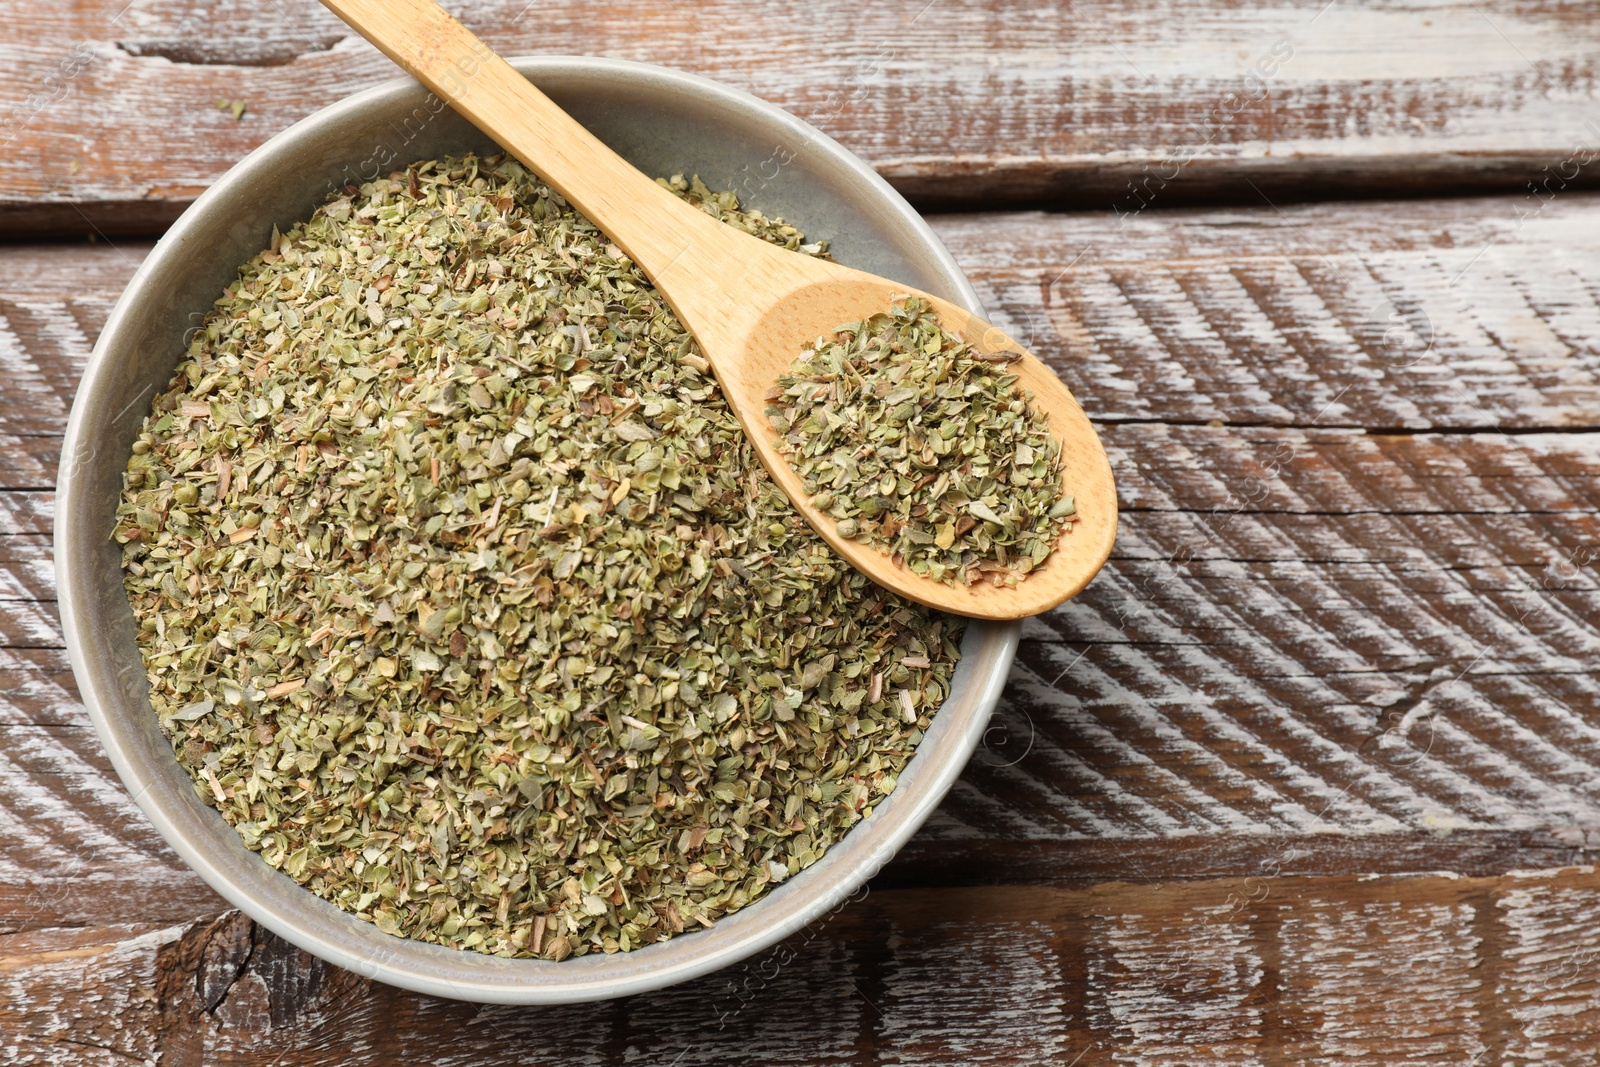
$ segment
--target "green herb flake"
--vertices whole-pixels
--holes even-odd
[[[244,266],[200,327],[134,446],[115,527],[154,709],[197,790],[266,861],[321,896],[392,934],[485,953],[552,959],[631,949],[715,922],[810,865],[890,792],[949,689],[963,623],[888,595],[831,554],[762,471],[694,343],[636,267],[593,226],[511,159],[467,157],[426,162],[340,193]],[[794,226],[738,209],[733,197],[677,177],[663,183],[711,214],[780,245],[819,255]]]

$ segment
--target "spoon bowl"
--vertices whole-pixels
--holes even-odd
[[[895,564],[877,547],[841,536],[833,518],[812,508],[801,477],[776,445],[777,436],[764,415],[769,392],[800,351],[836,325],[860,320],[889,309],[891,302],[914,294],[927,301],[946,330],[961,337],[980,355],[1024,353],[1024,349],[1002,331],[962,307],[871,274],[826,263],[830,277],[811,277],[785,296],[766,306],[748,328],[737,364],[719,370],[719,381],[731,407],[738,413],[757,454],[774,479],[840,557],[899,594],[940,610],[973,617],[1003,619],[1039,614],[1078,594],[1108,557],[1116,531],[1117,503],[1109,463],[1084,412],[1049,369],[1031,356],[1012,360],[1007,369],[1019,376],[1019,385],[1039,397],[1061,392],[1065,400],[1044,407],[1052,435],[1064,442],[1092,441],[1095,448],[1066,446],[1063,450],[1063,486],[1076,496],[1077,520],[1060,537],[1053,552],[1014,587],[999,587],[983,582],[968,585],[927,580]]]
[[[1117,525],[1114,482],[1104,448],[1074,397],[1050,370],[1001,331],[959,307],[874,275],[781,249],[724,224],[680,199],[629,164],[575,121],[432,0],[322,0],[327,7],[500,144],[587,216],[644,271],[697,342],[762,462],[807,522],[848,562],[880,585],[923,604],[966,616],[1002,620],[1046,612],[1080,591],[1108,558]],[[805,346],[838,325],[888,310],[893,299],[909,294],[927,298],[944,326],[983,353],[1012,352],[1012,368],[1062,446],[1065,492],[1076,496],[1077,517],[1048,558],[1014,586],[949,584],[919,576],[876,549],[841,537],[832,518],[813,505],[798,475],[775,447],[765,412],[768,392]]]

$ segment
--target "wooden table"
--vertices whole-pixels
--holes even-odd
[[[1600,658],[1600,197],[1600,26],[1590,5],[1562,0],[1151,4],[1136,0],[697,3],[482,0],[453,6],[504,53],[579,52],[665,62],[753,91],[811,120],[870,161],[927,212],[999,321],[1053,363],[1101,426],[1122,488],[1123,524],[1114,559],[1083,597],[1030,624],[988,740],[937,815],[859,901],[750,964],[650,996],[561,1010],[475,1006],[403,993],[312,960],[231,911],[162,844],[112,774],[73,691],[53,602],[49,534],[59,437],[82,364],[110,306],[165,223],[242,153],[313,109],[392,75],[389,64],[309,0],[86,0],[70,5],[2,0],[0,16],[0,309],[0,1062],[216,1064],[834,1063],[1285,1064],[1302,1062],[1578,1065],[1600,1058]]]

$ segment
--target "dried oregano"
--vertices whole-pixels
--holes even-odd
[[[466,158],[427,162],[340,194],[246,265],[206,319],[136,442],[116,527],[155,709],[199,791],[272,866],[387,932],[495,954],[552,958],[633,948],[714,921],[810,863],[889,792],[949,687],[961,623],[887,595],[837,559],[803,523],[757,463],[693,342],[631,261],[514,160]],[[677,178],[669,185],[701,208],[766,239],[814,254],[797,230]]]
[[[1063,494],[1060,445],[1050,432],[1047,419],[1004,368],[1009,357],[983,355],[946,329],[925,301],[912,296],[865,321],[847,324],[803,351],[769,396],[768,415],[779,434],[778,449],[794,463],[814,504],[834,518],[840,535],[874,545],[914,572],[940,581],[1013,585],[1047,557],[1074,519],[1074,497]]]

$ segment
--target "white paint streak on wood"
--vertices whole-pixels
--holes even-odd
[[[1548,1063],[1579,1062],[1567,1058],[1578,1041],[1591,1051],[1594,1033],[1600,1032],[1600,895],[1593,887],[1541,885],[1538,879],[1530,879],[1528,886],[1507,891],[1498,902],[1506,939],[1497,993],[1513,1023],[1504,1054],[1507,1063]]]
[[[46,810],[43,819],[37,805],[28,803],[29,797],[15,805],[19,810],[14,810],[11,797],[0,797],[0,840],[6,847],[0,854],[0,877],[5,883],[16,886],[33,885],[42,879],[46,871],[71,871],[76,865],[80,871],[84,862],[94,860],[93,855],[76,852],[70,845],[56,837],[52,810]],[[9,788],[14,783],[1,779]],[[25,782],[23,788],[36,788]]]
[[[53,602],[30,600],[0,600],[0,639],[9,645],[27,647],[62,647],[64,640]],[[0,522],[4,522],[5,497],[11,494],[2,494],[0,498]]]
[[[19,302],[55,301],[72,306],[82,318],[86,335],[97,333],[107,314],[138,266],[153,246],[153,242],[142,239],[117,240],[114,252],[103,244],[61,243],[14,246],[7,250],[8,263],[13,263],[19,269],[8,269],[0,277],[0,299]]]
[[[1089,1006],[1091,1024],[1110,1034],[1112,1047],[1105,1051],[1105,1062],[1138,1065],[1212,1062],[1245,1065],[1261,1063],[1256,1054],[1264,1007],[1254,995],[1264,976],[1263,962],[1250,944],[1251,930],[1226,906],[1207,906],[1149,915],[1118,907],[1090,927],[1088,967],[1094,999]]]
[[[1392,831],[1403,825],[1414,825],[1431,804],[1408,784],[1365,755],[1322,735],[1322,731],[1359,731],[1370,722],[1370,713],[1350,708],[1333,691],[1310,680],[1302,699],[1305,707],[1320,709],[1320,716],[1289,714],[1274,694],[1266,693],[1245,674],[1182,646],[1175,650],[1177,659],[1203,660],[1198,671],[1180,673],[1132,646],[1121,646],[1119,659],[1123,665],[1137,663],[1135,677],[1160,680],[1139,685],[1144,699],[1170,709],[1169,714],[1192,710],[1198,702],[1178,678],[1197,675],[1233,699],[1225,714],[1259,725],[1264,742],[1257,742],[1257,757],[1275,769],[1268,779],[1278,788],[1289,787],[1304,800],[1291,806],[1287,801],[1246,807],[1257,817],[1251,832],[1299,832],[1360,833]],[[1325,768],[1330,777],[1318,776],[1312,768]],[[1184,776],[1196,773],[1183,763]],[[1136,745],[1142,751],[1151,747],[1147,742]],[[1265,818],[1265,811],[1272,811],[1278,818]],[[1292,812],[1295,818],[1284,818],[1284,811]]]
[[[1314,811],[1326,808],[1337,792],[1324,782],[1309,788],[1311,807],[1282,788],[1286,778],[1302,786],[1316,777],[1300,767],[1285,775],[1285,757],[1269,748],[1216,707],[1209,684],[1203,689],[1189,685],[1180,675],[1158,671],[1130,645],[1109,648],[1107,659],[1125,668],[1137,664],[1143,675],[1138,685],[1119,693],[1110,673],[1101,671],[1098,658],[1084,661],[1081,680],[1098,693],[1101,712],[1113,712],[1111,728],[1141,751],[1150,751],[1161,763],[1181,766],[1196,796],[1180,795],[1183,805],[1198,804],[1205,817],[1232,830],[1256,832],[1325,832],[1339,828]],[[1370,822],[1375,813],[1366,811],[1367,819],[1347,810],[1359,822]],[[1181,646],[1178,652],[1180,659],[1191,650]],[[1346,808],[1362,807],[1357,800]]]
[[[55,452],[59,445],[51,439],[21,438],[11,435],[0,434],[0,452],[8,459],[0,473],[0,490],[28,489],[40,491],[54,486],[56,473]],[[4,548],[0,546],[0,559],[4,559]]]
[[[958,781],[961,803],[958,811],[967,837],[983,837],[1000,828],[1019,839],[1108,838],[1148,835],[1166,836],[1184,831],[1190,821],[1178,818],[1126,788],[1083,758],[1077,747],[1060,744],[1058,719],[1072,721],[1080,728],[1093,722],[1081,712],[1069,686],[1061,697],[1045,697],[1051,721],[1034,718],[1028,706],[1042,694],[1062,692],[1026,665],[1013,674],[1004,703],[995,714],[1009,734],[1002,745],[988,734],[973,759],[989,778],[999,778],[1011,791],[1003,798]],[[1103,733],[1097,739],[1110,745],[1117,761],[1132,758],[1131,750]],[[1025,808],[1011,798],[1029,797],[1035,806]]]
[[[19,1054],[71,1064],[68,1041],[85,1041],[166,1062],[188,1049],[210,1062],[253,1061],[267,1051],[285,1063],[366,1062],[375,1052],[452,1067],[522,1062],[531,1047],[560,1062],[830,1062],[969,1063],[1001,1062],[1233,1065],[1263,1062],[1468,1063],[1484,1049],[1505,1050],[1504,1062],[1576,1063],[1592,1051],[1600,998],[1592,964],[1600,952],[1592,867],[1483,878],[1445,876],[1276,878],[1267,867],[1259,877],[1064,888],[1008,886],[877,891],[765,957],[689,984],[629,1000],[621,1011],[580,1005],[529,1012],[413,997],[323,966],[225,916],[161,929],[152,924],[40,930],[0,937],[0,1029],[16,1036]],[[229,983],[214,1017],[200,1013],[194,974],[174,971],[181,938]],[[167,980],[160,1029],[144,991]],[[229,951],[252,936],[264,947],[246,957]]]
[[[1515,796],[1527,807],[1542,806],[1552,817],[1568,819],[1581,825],[1600,826],[1600,762],[1591,743],[1586,753],[1571,744],[1572,736],[1554,737],[1501,713],[1497,703],[1459,681],[1443,699],[1456,705],[1443,713],[1447,724],[1476,747],[1475,756],[1482,766],[1479,776],[1487,780],[1504,779],[1509,782],[1504,791]]]
[[[15,1062],[102,1065],[137,1063],[153,1065],[159,1061],[159,1036],[153,1024],[159,1009],[153,982],[158,952],[183,934],[185,927],[120,926],[86,930],[55,930],[0,937],[0,1031],[12,1035],[8,1043]]]
[[[1287,206],[1281,219],[1269,211],[1214,210],[1149,213],[1121,227],[1110,215],[946,216],[933,222],[968,272],[983,280],[1009,321],[1029,324],[1038,349],[1101,418],[1382,426],[1593,425],[1599,399],[1600,269],[1569,250],[1600,238],[1591,198],[1569,192],[1519,227],[1514,200]],[[1432,347],[1397,351],[1384,342],[1397,309]],[[1183,291],[1185,336],[1160,332],[1175,282]],[[1205,344],[1186,340],[1208,331],[1227,340],[1228,358],[1219,361]],[[1016,240],[999,239],[997,224],[1016,234]],[[1238,366],[1249,370],[1260,389],[1240,377]]]
[[[0,781],[6,784],[5,806],[19,818],[14,830],[23,836],[17,845],[29,849],[50,841],[70,842],[75,863],[96,856],[109,865],[149,854],[118,829],[129,824],[143,828],[147,821],[112,773],[83,765],[81,755],[55,740],[50,731],[21,727],[4,730],[5,747],[0,752]],[[92,737],[83,738],[88,745],[98,746]],[[30,868],[37,862],[30,857],[25,861]]]
[[[1396,900],[1359,902],[1320,896],[1313,885],[1285,891],[1305,895],[1286,904],[1289,911],[1280,928],[1280,1008],[1287,1033],[1285,1052],[1297,1062],[1333,1062],[1384,1067],[1399,1062],[1474,1063],[1486,1049],[1479,1018],[1465,1007],[1481,1000],[1483,945],[1473,929],[1475,914],[1472,904],[1422,903]]]
[[[1073,1033],[1083,1022],[1072,1018],[1063,998],[1060,962],[1050,948],[1051,927],[1041,922],[1000,921],[984,923],[893,925],[889,939],[877,1035],[884,1046],[883,1063],[913,1065],[1046,1063],[1068,1065],[1088,1042]],[[960,964],[952,969],[950,948],[960,943]],[[983,1019],[981,1026],[970,1026],[968,1019]]]
[[[28,427],[42,421],[52,424],[57,431],[64,429],[67,407],[41,373],[33,354],[27,350],[7,317],[0,315],[0,383],[4,386],[0,402],[0,432],[12,432],[16,429],[8,415],[14,410],[28,413]]]
[[[15,534],[50,535],[52,527],[54,496],[53,492],[19,492],[15,493],[0,493],[0,536]]]
[[[1282,381],[1314,386],[1316,379],[1284,328],[1256,303],[1241,280],[1238,268],[1219,262],[1201,270],[1190,269],[1172,273],[1174,286],[1181,286],[1189,304],[1185,314],[1205,325],[1230,365],[1228,380],[1240,397],[1248,397],[1271,413],[1265,422],[1292,421],[1291,413],[1272,399]]]
[[[1514,288],[1526,302],[1527,310],[1508,325],[1515,330],[1516,347],[1542,357],[1533,366],[1533,380],[1559,398],[1600,380],[1600,347],[1591,331],[1600,314],[1596,293],[1600,293],[1600,274],[1584,255],[1558,243],[1543,256],[1538,245],[1525,251],[1506,250],[1496,264],[1507,286]]]
[[[1107,408],[1099,393],[1105,390],[1145,407],[1147,392],[1175,405],[1173,416],[1197,422],[1217,418],[1223,413],[1201,394],[1187,364],[1174,360],[1152,324],[1148,323],[1116,275],[1109,270],[1089,266],[1072,272],[1072,297],[1058,314],[1072,316],[1060,325],[1063,338],[1084,337],[1092,339],[1087,357],[1095,373],[1094,386],[1087,395],[1099,401],[1093,406],[1104,415],[1117,413],[1117,407]],[[1145,414],[1144,410],[1129,410],[1130,418]]]
[[[1260,730],[1260,754],[1248,763],[1292,752],[1295,773],[1274,777],[1274,784],[1303,784],[1308,759],[1320,768],[1331,753],[1358,760],[1337,737],[1377,740],[1377,745],[1361,747],[1372,768],[1365,774],[1341,766],[1334,780],[1309,791],[1347,802],[1361,801],[1368,789],[1376,789],[1388,799],[1374,830],[1393,817],[1421,830],[1494,825],[1508,828],[1559,825],[1588,819],[1588,783],[1600,777],[1595,761],[1553,748],[1536,729],[1507,723],[1506,711],[1475,691],[1475,678],[1452,679],[1468,669],[1485,646],[1455,648],[1457,668],[1436,668],[1421,703],[1411,710],[1429,724],[1423,742],[1432,736],[1434,703],[1458,688],[1467,704],[1462,713],[1492,732],[1493,742],[1484,744],[1467,737],[1450,750],[1416,742],[1404,746],[1404,729],[1397,724],[1379,728],[1372,710],[1361,710],[1311,676],[1304,676],[1303,706],[1319,710],[1312,716],[1283,714],[1281,684],[1268,691],[1261,676],[1242,673],[1206,646],[1177,642],[1170,655],[1191,661],[1193,669],[1179,676],[1205,678],[1208,690],[1227,695],[1226,716]],[[1209,704],[1171,681],[1170,658],[1127,664],[1142,699],[1169,709],[1167,715],[1204,713]],[[1109,662],[1110,650],[1097,650],[1075,669],[1066,687],[1074,697],[1054,700],[1065,722],[1076,722],[1088,697],[1085,683],[1094,668]],[[1239,610],[1239,639],[1248,646],[1283,647],[1282,621],[1296,615],[1276,609],[1269,632],[1250,628],[1247,610]],[[1401,653],[1420,635],[1430,633],[1450,620],[1428,616],[1389,634]],[[1070,633],[1098,628],[1076,625],[1095,596],[1091,594],[1058,612],[1068,636],[1067,651],[1077,655]],[[1239,591],[1219,599],[1211,589],[1195,593],[1194,601],[1232,610]],[[1504,782],[1531,779],[1541,783],[1515,802],[1508,801]],[[1047,689],[1035,690],[1034,715],[1056,715]],[[1349,832],[1365,821],[1354,811],[1339,812],[1334,826]],[[1139,751],[1159,752],[1164,745],[1153,739],[1133,742]],[[1273,655],[1260,652],[1250,658],[1255,665],[1271,670]],[[1275,807],[1252,802],[1247,808],[1261,818]],[[1285,656],[1277,667],[1307,675]],[[1184,759],[1185,775],[1202,773],[1201,766]],[[1484,599],[1464,592],[1458,600],[1468,606]],[[1100,741],[1084,737],[1080,743],[1100,751]],[[1540,792],[1550,780],[1572,784]],[[1321,812],[1327,804],[1301,802],[1304,807]],[[1168,586],[1189,584],[1193,579],[1185,574]],[[1122,702],[1114,697],[1112,707],[1125,716]],[[1489,623],[1504,621],[1489,607]],[[1273,603],[1261,604],[1261,613],[1275,610]],[[1385,612],[1359,612],[1362,620]],[[1324,730],[1330,735],[1307,747]],[[1250,739],[1234,734],[1239,743],[1252,744]],[[1293,724],[1287,737],[1284,724]]]
[[[1008,687],[1003,718],[1020,718],[1027,729],[1028,754],[1010,767],[1020,776],[1037,777],[1059,791],[1095,797],[1094,808],[1075,802],[1092,836],[1166,836],[1216,826],[1210,819],[1196,819],[1186,810],[1181,816],[1119,784],[1116,777],[1087,762],[1082,754],[1091,750],[1108,758],[1097,761],[1113,768],[1133,764],[1166,773],[1124,738],[1108,728],[1084,705],[1099,694],[1104,675],[1078,675],[1083,652],[1071,647],[1046,647],[1018,663]],[[1010,746],[986,752],[995,761],[1014,760],[1017,755]],[[1116,815],[1105,819],[1094,809],[1108,806]],[[1071,743],[1064,743],[1062,726],[1068,727]],[[1119,689],[1110,699],[1128,695]],[[1187,790],[1174,790],[1183,797]],[[1180,799],[1179,808],[1189,807]],[[1176,777],[1167,782],[1175,787]]]
[[[52,300],[26,299],[17,302],[16,306],[37,319],[39,337],[50,350],[60,353],[62,365],[57,368],[57,377],[73,382],[80,378],[93,344],[74,315],[67,300]],[[70,406],[71,395],[67,393],[60,398]],[[127,263],[131,269],[135,261],[130,259]]]
[[[35,662],[10,668],[5,667],[5,660],[18,658],[13,650],[5,650],[8,655],[0,655],[0,669],[15,672],[0,698],[0,725],[48,725],[86,731],[90,726],[85,708],[77,699],[75,691],[69,691]],[[41,716],[36,709],[44,709]]]
[[[1463,687],[1457,687],[1458,695],[1439,695],[1439,709],[1426,712],[1426,726],[1418,728],[1419,738],[1413,738],[1412,750],[1431,757],[1436,750],[1439,754],[1438,763],[1452,768],[1451,783],[1463,787],[1464,799],[1456,803],[1459,808],[1482,813],[1507,829],[1530,829],[1570,824],[1600,825],[1600,811],[1595,805],[1592,792],[1596,776],[1592,769],[1588,781],[1570,784],[1546,781],[1532,760],[1521,755],[1507,756],[1499,744],[1491,745],[1471,735],[1458,720],[1471,719],[1473,712],[1494,714],[1491,706]],[[1437,827],[1448,832],[1452,827],[1447,824]]]
[[[1109,799],[1114,806],[1132,806],[1142,810],[1156,803],[1162,813],[1158,820],[1137,823],[1141,834],[1170,833],[1175,830],[1215,832],[1227,829],[1249,831],[1252,819],[1212,798],[1183,776],[1170,770],[1162,750],[1173,746],[1183,749],[1185,755],[1199,758],[1210,769],[1218,765],[1214,756],[1191,745],[1185,745],[1165,720],[1144,718],[1144,725],[1154,727],[1161,737],[1153,746],[1148,738],[1134,739],[1125,731],[1110,728],[1094,717],[1079,718],[1075,735],[1093,745],[1099,761],[1120,768],[1137,769],[1140,778],[1158,787],[1151,791],[1155,799],[1124,795],[1122,788],[1107,778],[1105,784],[1114,790]],[[1110,675],[1083,664],[1074,670],[1073,689],[1095,691],[1119,712],[1136,717],[1147,716],[1148,697],[1125,688]],[[1058,689],[1037,677],[1026,681],[1013,675],[1012,689],[1034,696],[1035,706],[1051,710],[1059,702]]]

